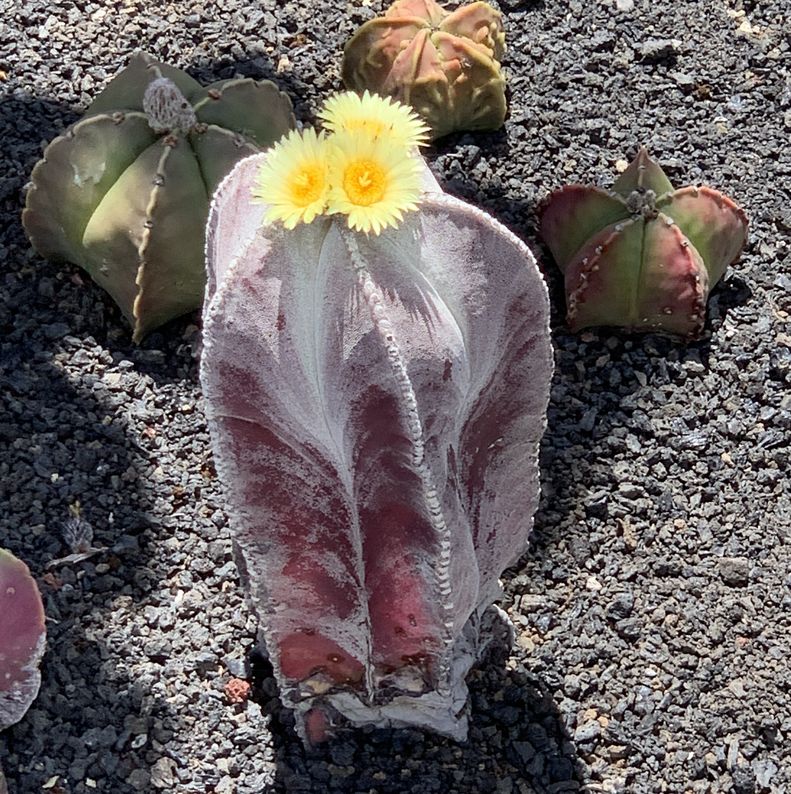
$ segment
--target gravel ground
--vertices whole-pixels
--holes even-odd
[[[733,195],[752,217],[748,250],[711,297],[706,337],[693,344],[595,331],[571,337],[554,317],[557,369],[543,454],[544,498],[530,551],[506,577],[506,606],[517,626],[517,644],[471,674],[472,729],[462,745],[416,731],[363,731],[306,755],[264,663],[252,654],[255,628],[238,585],[220,493],[211,463],[196,374],[197,315],[177,321],[136,348],[114,304],[75,267],[49,264],[31,252],[19,222],[27,178],[45,143],[70,123],[139,46],[207,81],[235,74],[275,78],[292,95],[299,118],[308,122],[323,97],[339,86],[340,47],[353,28],[383,9],[383,2],[193,0],[189,3],[0,0],[0,261],[0,380],[0,542],[30,563],[44,594],[50,629],[40,696],[24,720],[3,736],[0,753],[12,794],[108,792],[476,792],[791,792],[791,490],[787,476],[791,422],[791,270],[787,259],[791,226],[791,85],[788,0],[525,0],[502,0],[509,42],[510,117],[502,133],[448,137],[428,154],[447,190],[489,210],[547,257],[535,241],[535,205],[549,190],[567,181],[611,183],[617,162],[645,143],[678,185],[702,181]],[[86,562],[46,567],[66,553],[60,527],[78,498],[104,552]],[[222,689],[233,675],[254,681],[253,697],[241,706],[229,703]],[[563,297],[550,265],[547,270],[558,307]]]

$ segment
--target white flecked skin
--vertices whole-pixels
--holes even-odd
[[[427,171],[420,211],[408,214],[400,227],[372,237],[349,232],[342,217],[322,218],[291,231],[261,223],[263,207],[249,200],[255,175],[266,155],[256,155],[240,162],[215,193],[207,230],[207,274],[201,378],[218,474],[222,481],[242,570],[284,698],[303,715],[318,709],[328,725],[337,711],[355,723],[416,724],[458,738],[466,736],[466,675],[485,641],[478,628],[492,619],[484,613],[500,593],[498,577],[524,551],[539,496],[537,457],[553,370],[546,286],[527,247],[488,215],[441,192]]]
[[[9,552],[0,548],[0,732],[22,719],[38,693],[41,681],[39,666],[46,644],[45,615],[40,595],[36,583],[26,565]]]

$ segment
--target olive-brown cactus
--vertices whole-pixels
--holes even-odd
[[[597,325],[619,326],[634,331],[660,331],[695,338],[703,331],[707,295],[741,251],[746,241],[748,221],[744,213],[730,198],[708,187],[685,187],[675,190],[661,168],[642,149],[609,191],[582,185],[566,185],[548,197],[541,212],[540,232],[565,276],[568,323],[573,331]]]
[[[501,14],[484,2],[475,2],[450,13],[431,0],[396,0],[383,17],[366,22],[345,45],[342,74],[346,87],[360,92],[366,89],[408,103],[427,120],[434,139],[458,130],[494,130],[502,126],[506,114],[505,81],[499,64],[506,49]]]
[[[247,79],[222,80],[204,88],[187,74],[141,53],[133,56],[130,63],[93,102],[84,117],[51,143],[34,169],[22,222],[35,249],[45,257],[73,262],[86,269],[95,281],[109,292],[133,327],[136,342],[156,326],[201,305],[205,282],[203,259],[204,231],[211,193],[238,160],[270,145],[296,124],[289,99],[272,82]]]
[[[38,668],[45,646],[45,616],[38,588],[26,565],[9,552],[0,549],[0,732],[19,721],[25,714],[38,692],[41,678]]]

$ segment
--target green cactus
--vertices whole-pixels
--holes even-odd
[[[728,197],[708,187],[688,186],[675,190],[663,171],[643,147],[610,191],[582,185],[566,185],[546,198],[541,213],[540,233],[565,276],[568,324],[573,331],[596,325],[618,326],[634,331],[659,331],[695,339],[703,330],[707,295],[741,251],[746,241],[748,221],[743,211]]]
[[[449,13],[433,0],[396,0],[383,16],[367,22],[349,39],[344,50],[342,74],[345,85],[355,91],[369,90],[409,104],[427,120],[435,139],[459,130],[494,130],[502,126],[506,115],[505,81],[499,64],[506,49],[501,14],[484,2],[475,2]]]
[[[295,125],[290,99],[271,82],[240,78],[220,81],[204,87],[181,71],[140,52],[94,101],[83,118],[49,144],[41,161],[34,168],[22,222],[34,248],[46,258],[70,261],[84,268],[113,297],[133,327],[135,342],[162,323],[201,306],[205,283],[203,258],[204,232],[210,197],[221,180],[240,159],[269,146]]]

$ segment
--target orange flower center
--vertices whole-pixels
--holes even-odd
[[[353,204],[359,206],[370,206],[382,200],[387,182],[387,175],[381,164],[369,159],[360,159],[350,164],[346,169],[343,179],[343,189],[349,201]]]
[[[325,187],[325,176],[322,167],[318,164],[310,164],[302,167],[292,178],[290,186],[291,197],[295,205],[304,207],[309,205],[321,198]]]

